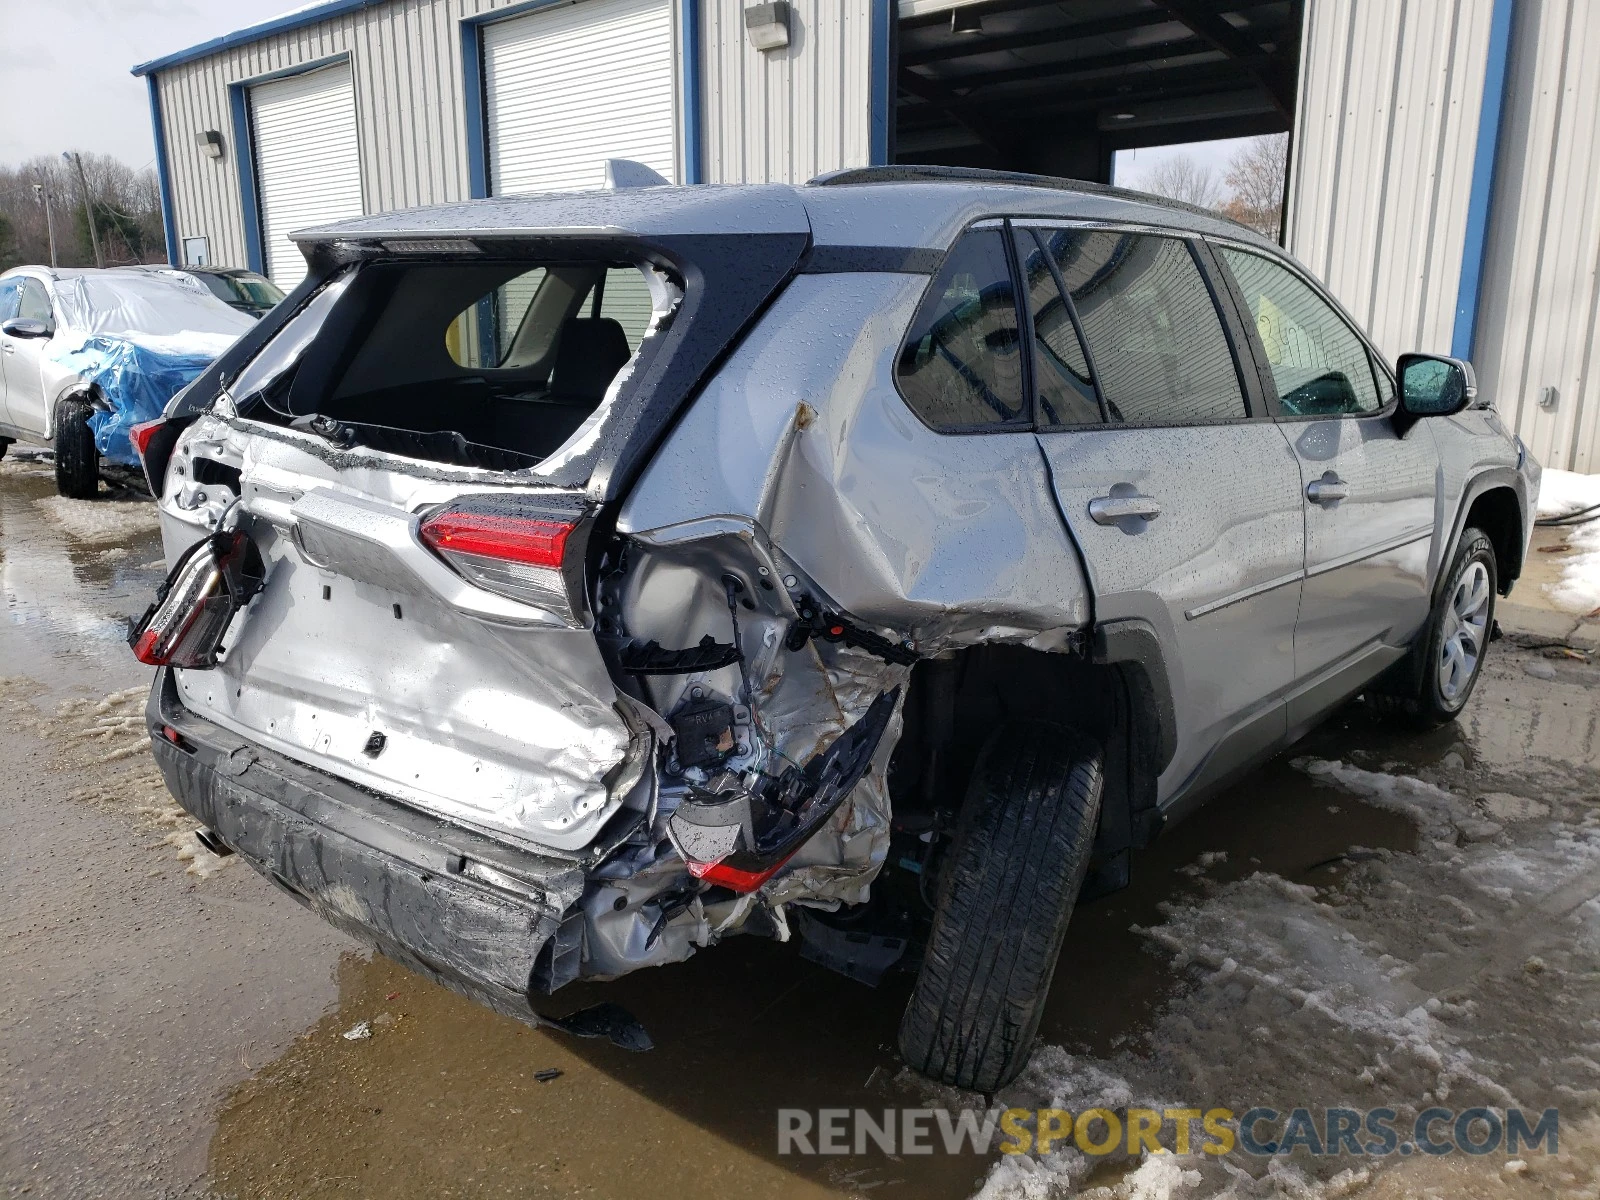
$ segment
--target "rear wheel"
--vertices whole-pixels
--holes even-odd
[[[55,418],[55,468],[58,493],[69,498],[84,499],[95,497],[99,489],[98,456],[89,422],[92,410],[87,402],[76,399],[65,399],[57,403]]]
[[[1426,625],[1406,659],[1367,696],[1368,703],[1380,711],[1396,715],[1419,727],[1433,728],[1454,720],[1469,700],[1481,671],[1493,625],[1498,582],[1497,562],[1492,541],[1484,531],[1470,527],[1464,530],[1444,586]]]
[[[989,1093],[1013,1079],[1025,1065],[1035,1037],[1065,931],[1087,871],[1099,813],[1103,774],[1101,749],[1076,731],[1042,722],[1018,722],[997,730],[981,750],[941,876],[938,904],[923,964],[899,1030],[899,1050],[913,1068],[937,1081]]]

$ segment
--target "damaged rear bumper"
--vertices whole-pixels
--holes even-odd
[[[154,754],[169,789],[186,811],[238,854],[301,899],[327,921],[406,966],[504,1014],[532,1024],[542,1023],[528,1002],[535,962],[583,888],[583,868],[572,860],[526,851],[420,812],[283,757],[230,732],[181,706],[170,669],[159,671],[146,712]]]

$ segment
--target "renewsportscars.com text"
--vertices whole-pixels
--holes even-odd
[[[777,1110],[778,1152],[786,1155],[915,1154],[989,1154],[995,1147],[1003,1154],[1046,1154],[1071,1147],[1090,1155],[1160,1153],[1225,1155],[1237,1151],[1256,1156],[1286,1155],[1299,1150],[1312,1155],[1504,1154],[1510,1158],[1528,1152],[1559,1153],[1559,1112],[1477,1107],[1459,1110],[1431,1106],[1405,1122],[1394,1108],[1295,1108],[1287,1112],[1259,1106],[1239,1114],[1228,1108],[1086,1109],[1076,1113],[1056,1108],[961,1109],[917,1108],[871,1110],[838,1108]]]

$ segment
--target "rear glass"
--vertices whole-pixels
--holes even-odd
[[[314,415],[339,423],[343,439],[369,448],[488,469],[520,469],[551,455],[594,413],[645,340],[653,318],[652,296],[677,294],[665,277],[626,263],[457,262],[367,265],[317,294],[242,373],[233,393],[242,410],[258,399],[269,413],[291,420]]]

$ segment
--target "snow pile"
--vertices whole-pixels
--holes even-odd
[[[1398,813],[1412,820],[1424,834],[1434,838],[1453,838],[1460,827],[1476,819],[1470,804],[1450,792],[1416,778],[1365,770],[1338,761],[1303,757],[1291,760],[1291,765],[1319,783],[1338,787],[1365,800],[1374,806]]]
[[[123,545],[159,531],[159,516],[154,503],[146,500],[121,501],[117,500],[80,501],[59,496],[54,496],[34,501],[71,536],[83,542],[100,545]]]
[[[1600,509],[1596,509],[1596,519],[1569,527],[1566,540],[1573,553],[1563,558],[1563,575],[1558,582],[1545,588],[1557,607],[1576,614],[1587,614],[1600,608]],[[1537,512],[1540,518],[1567,516],[1600,505],[1600,475],[1586,475],[1547,468],[1543,475]]]
[[[1600,504],[1600,475],[1589,475],[1548,468],[1543,471],[1537,507],[1537,517],[1542,518],[1566,516],[1585,508]]]
[[[1481,805],[1515,824],[1512,837],[1467,798],[1418,778],[1307,757],[1294,763],[1318,787],[1334,787],[1413,820],[1426,834],[1418,852],[1373,851],[1351,863],[1337,883],[1318,889],[1263,871],[1224,885],[1190,872],[1197,894],[1181,893],[1160,907],[1160,922],[1132,929],[1177,972],[1179,982],[1140,1046],[1103,1060],[1041,1045],[1018,1081],[995,1098],[996,1106],[1086,1108],[1227,1107],[1238,1115],[1250,1107],[1395,1107],[1401,1132],[1424,1106],[1586,1107],[1600,1102],[1600,1055],[1593,1052],[1600,999],[1600,812],[1562,804],[1488,792]],[[1385,1159],[1227,1154],[1085,1157],[1069,1144],[1046,1156],[999,1156],[981,1185],[979,1200],[1203,1200],[1333,1200],[1377,1187],[1386,1194],[1419,1195],[1404,1182],[1418,1166],[1399,1155]],[[1585,1048],[1580,1058],[1552,1054],[1558,1045]]]

